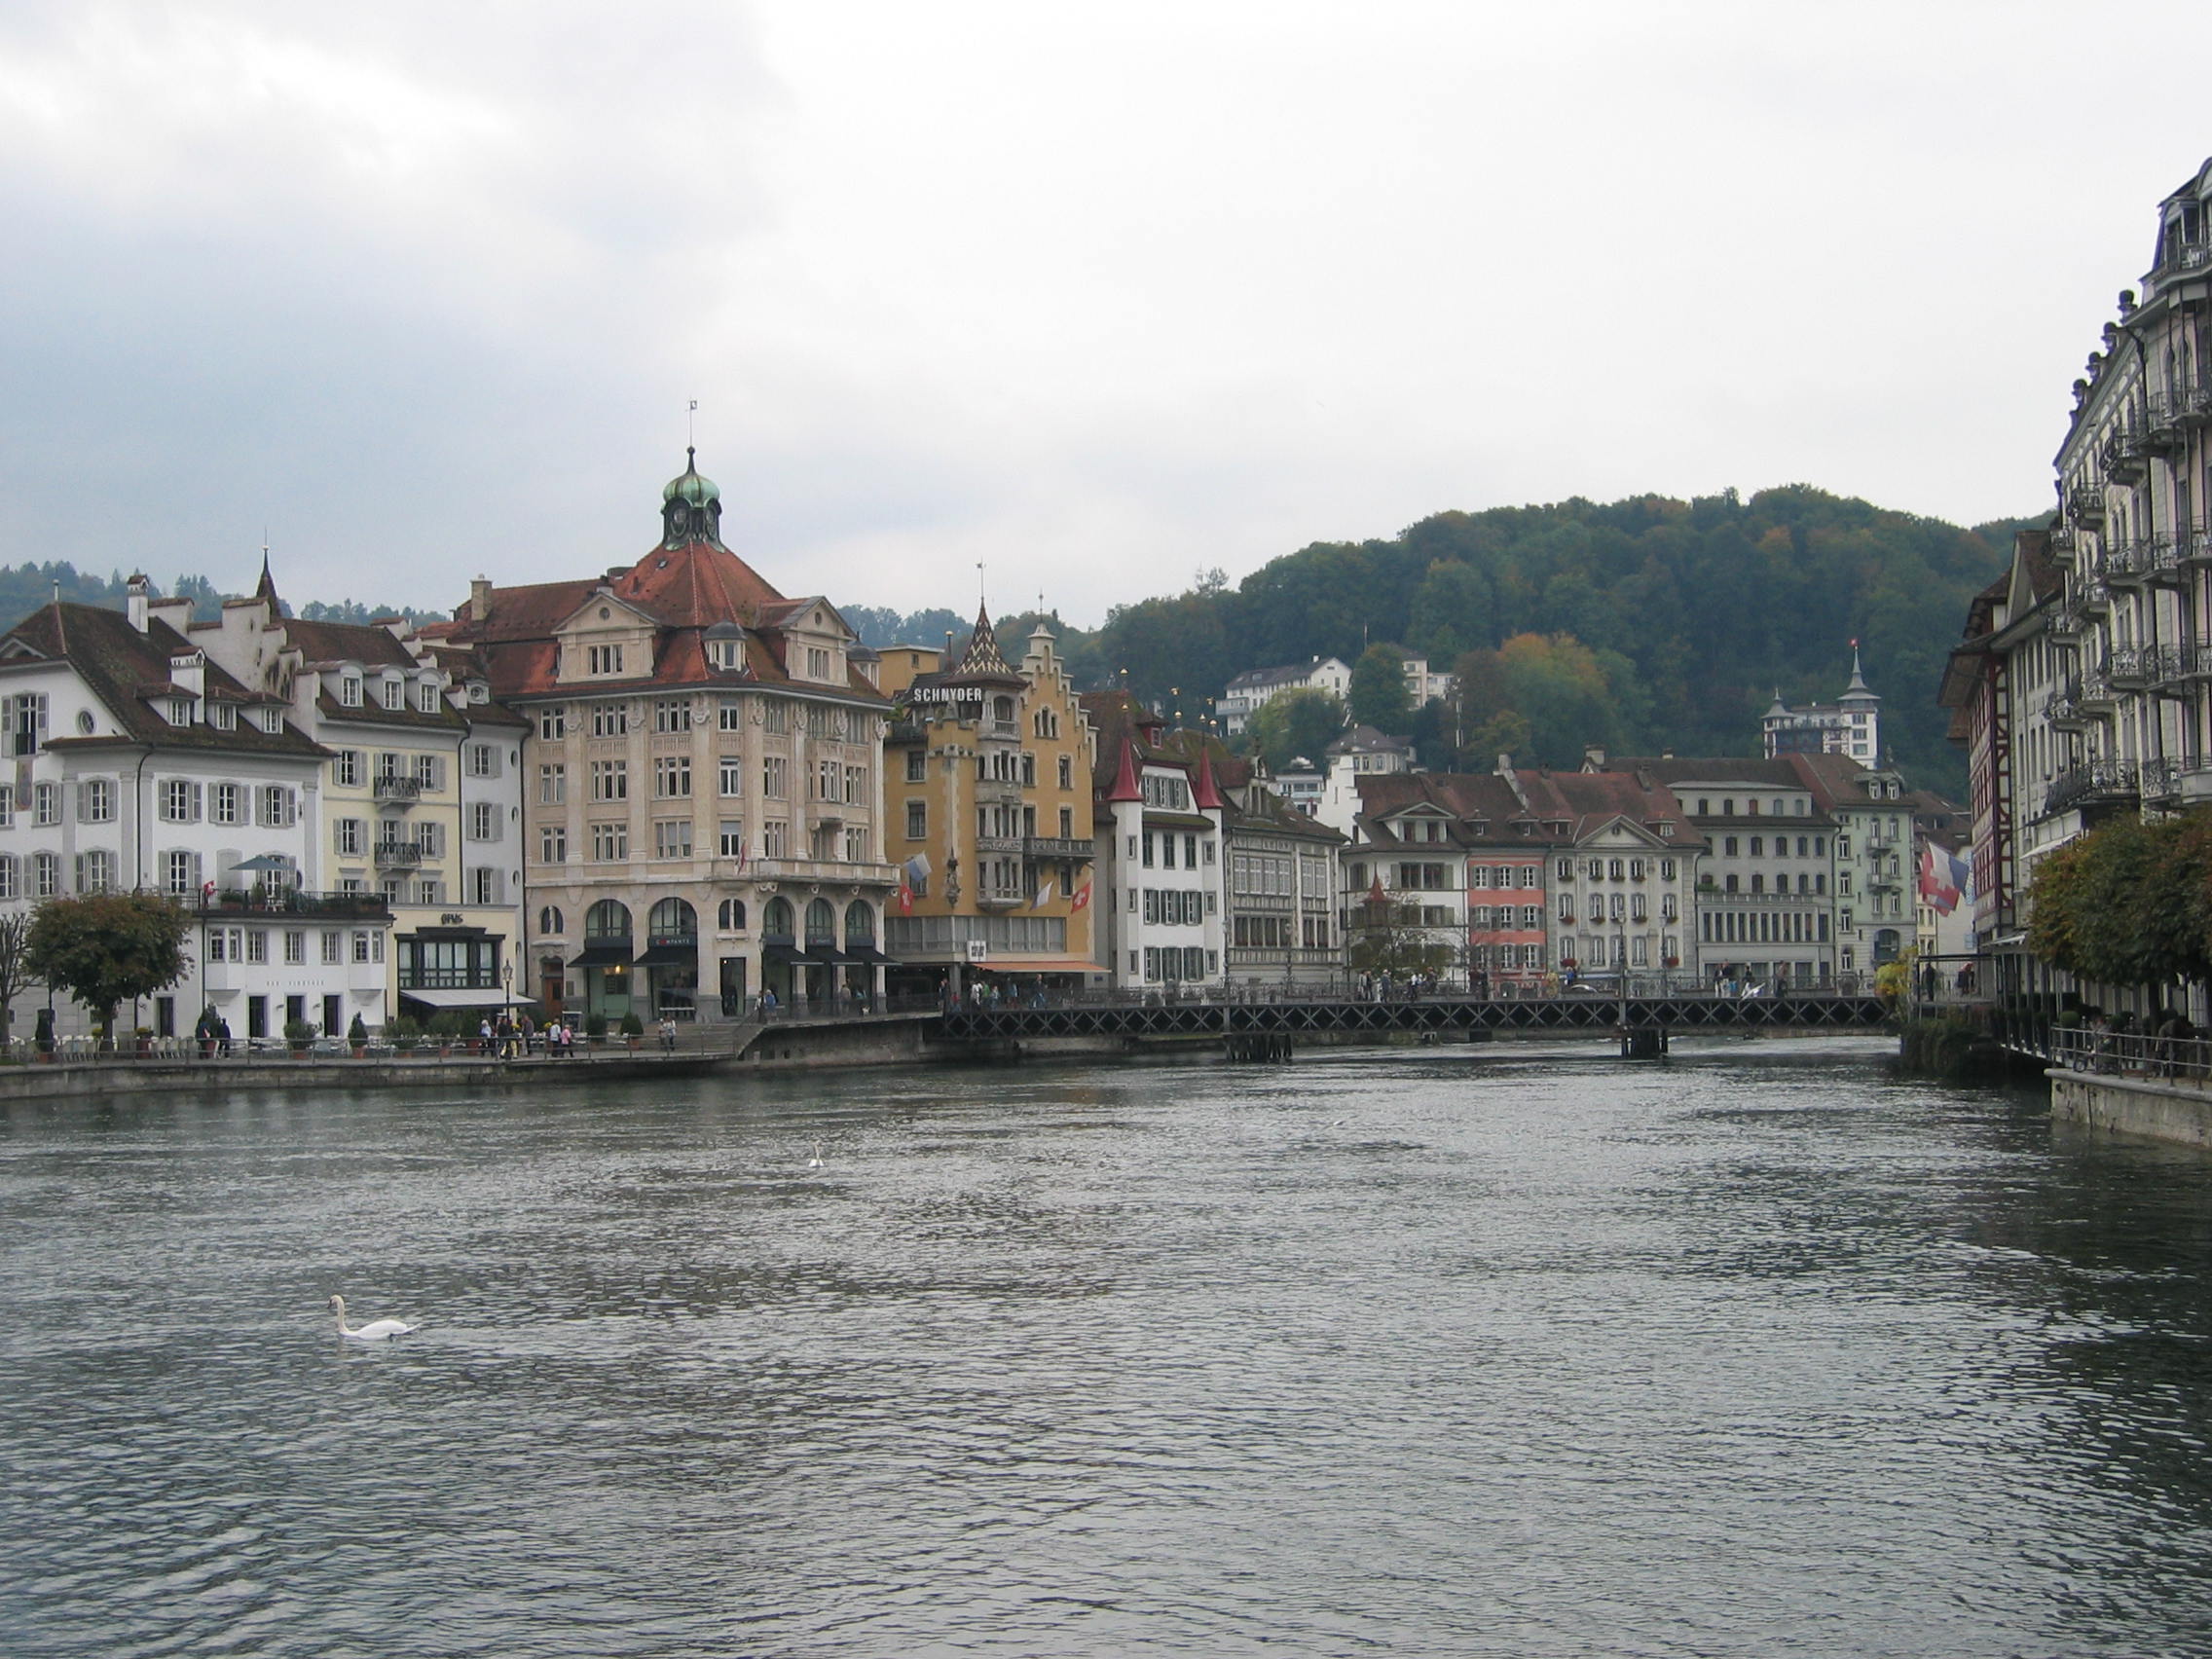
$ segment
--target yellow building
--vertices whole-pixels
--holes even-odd
[[[903,994],[957,994],[988,985],[1002,995],[1077,988],[1102,978],[1093,951],[1091,778],[1097,741],[1048,630],[1040,623],[1017,669],[1005,659],[986,613],[980,613],[973,636],[955,664],[944,666],[945,653],[926,647],[894,647],[881,653],[881,688],[897,704],[886,746],[886,849],[903,875],[886,928],[892,989]]]

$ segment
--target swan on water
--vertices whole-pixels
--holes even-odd
[[[826,1166],[823,1155],[825,1148],[824,1143],[819,1141],[814,1144],[814,1155],[808,1162],[807,1167],[812,1168],[821,1168]]]
[[[337,1313],[339,1334],[342,1338],[360,1341],[380,1341],[416,1331],[421,1327],[390,1318],[379,1319],[356,1329],[347,1325],[346,1306],[342,1295],[332,1294],[329,1302]]]

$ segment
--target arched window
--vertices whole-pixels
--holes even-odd
[[[565,933],[565,918],[559,906],[548,905],[541,908],[538,920],[538,928],[541,936],[557,936]]]
[[[657,940],[691,939],[697,934],[696,912],[688,903],[679,898],[668,898],[657,903],[649,914],[648,937]]]
[[[809,943],[819,940],[834,944],[836,934],[834,909],[827,900],[816,899],[809,905],[806,912],[806,939]]]
[[[747,926],[747,906],[745,901],[734,899],[726,899],[720,902],[719,908],[719,926],[724,932],[744,932]]]
[[[846,909],[844,933],[848,945],[872,946],[875,934],[875,918],[872,906],[865,901],[856,901]]]
[[[763,918],[763,932],[766,936],[788,939],[795,934],[793,909],[788,900],[778,897],[770,900],[764,907]]]
[[[594,903],[586,913],[585,934],[588,939],[628,939],[633,928],[630,910],[616,900],[603,900]]]

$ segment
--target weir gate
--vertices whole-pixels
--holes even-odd
[[[1886,1026],[1892,1011],[1878,996],[1809,993],[1747,998],[1692,994],[1617,997],[1585,995],[1502,999],[1428,996],[1413,999],[1316,998],[1265,1001],[1074,1001],[1044,1006],[961,1007],[944,1013],[935,1040],[988,1045],[1053,1039],[1222,1040],[1233,1056],[1281,1058],[1302,1039],[1319,1042],[1385,1038],[1403,1032],[1441,1041],[1466,1041],[1522,1031],[1586,1032],[1595,1037],[1631,1033],[1867,1032]]]

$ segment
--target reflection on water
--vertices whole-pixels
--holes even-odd
[[[10,1654],[2126,1654],[2208,1650],[2207,1161],[2194,1153],[2054,1134],[2034,1101],[1893,1081],[1874,1042],[1682,1047],[1668,1066],[1469,1050],[1307,1059],[1290,1068],[977,1070],[433,1101],[385,1094],[11,1107],[0,1121],[0,1591]],[[340,1290],[356,1318],[422,1317],[426,1329],[388,1347],[338,1344],[325,1301]]]

